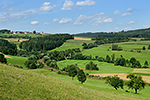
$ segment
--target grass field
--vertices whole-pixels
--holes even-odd
[[[83,48],[82,45],[84,42],[87,43],[91,43],[95,42],[91,40],[86,41],[88,40],[67,40],[63,45],[59,47],[49,51],[56,51],[54,50],[59,51],[61,51],[69,49],[78,48],[80,48],[80,50]]]
[[[47,99],[70,100],[116,100],[120,99],[125,100],[129,100],[127,99],[133,100],[150,99],[150,94],[149,96],[150,91],[150,87],[148,86],[143,90],[142,91],[138,91],[139,94],[134,94],[134,90],[130,90],[131,92],[132,93],[128,93],[124,91],[128,88],[126,86],[123,90],[121,89],[116,90],[110,86],[106,85],[104,80],[87,79],[87,80],[84,84],[80,84],[75,77],[75,79],[73,82],[70,77],[66,75],[60,75],[45,69],[28,70],[20,69],[1,64],[0,65],[1,69],[0,70],[0,88],[0,99],[4,100],[7,99],[27,99],[33,100],[31,99],[42,100]]]
[[[119,66],[114,66],[114,64],[110,63],[103,62],[93,61],[94,64],[97,64],[97,67],[100,69],[97,71],[86,70],[83,72],[91,74],[100,73],[129,73],[133,71],[133,69],[131,68]],[[62,68],[67,67],[67,65],[73,64],[77,64],[79,68],[85,69],[85,66],[91,61],[93,60],[63,60],[65,61],[61,61],[57,62],[58,66],[58,67],[62,69]]]
[[[18,65],[23,66],[24,69],[26,69],[26,66],[24,64],[25,61],[29,59],[26,57],[22,57],[7,55],[11,58],[6,58],[7,60],[8,65],[10,63],[13,65]]]
[[[115,51],[109,50],[108,52],[108,48],[98,47],[96,47],[88,50],[86,50],[82,51],[82,54],[89,55],[91,55],[95,57],[96,56],[102,57],[106,58],[106,55],[109,55],[111,58],[111,56],[114,52],[115,56],[115,59],[121,55],[126,59],[130,60],[133,56],[134,57],[139,61],[140,61],[141,65],[143,66],[146,59],[149,63],[150,61],[150,55],[149,57],[150,54],[148,53],[143,53],[133,52],[119,51]]]

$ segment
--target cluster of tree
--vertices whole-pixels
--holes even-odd
[[[0,36],[2,38],[18,38],[27,39],[31,39],[31,36],[25,35],[4,35]]]
[[[44,64],[43,66],[43,63],[39,62],[36,60],[27,60],[27,62],[26,60],[24,64],[27,68],[32,69],[43,68]]]
[[[77,74],[78,79],[81,83],[82,85],[86,80],[86,76],[83,70],[80,70],[78,66],[76,65],[78,64],[70,64],[72,65],[68,65],[67,68],[64,68],[67,73],[68,71],[68,75],[73,78],[72,79],[72,81]]]
[[[17,50],[17,56],[28,57],[30,57],[32,55],[37,55],[37,56],[44,52],[45,54],[45,51],[39,51],[41,52],[37,51],[32,51],[30,52],[22,50]]]
[[[97,45],[93,43],[88,43],[90,44],[84,43],[82,45],[84,50],[85,49],[89,49],[95,47],[97,47]]]
[[[3,29],[1,31],[0,29],[0,34],[7,34],[11,33],[11,30]]]
[[[112,44],[112,50],[122,51],[123,50],[121,46],[117,47],[119,46],[116,44]]]
[[[142,38],[149,38],[150,36],[149,32],[150,34],[150,28],[145,28],[147,29],[140,29],[134,30],[124,31],[124,30],[117,32],[98,32],[94,33],[90,32],[77,34],[74,34],[74,36],[85,37],[127,37]]]
[[[7,63],[7,59],[5,58],[3,54],[0,54],[0,61],[1,63],[5,63],[6,64]]]
[[[93,43],[99,45],[103,44],[114,43],[124,42],[128,42],[130,39],[127,37],[98,37],[92,40],[97,40]]]
[[[59,67],[57,65],[56,61],[51,59],[50,57],[46,56],[43,57],[43,62],[48,66],[55,69],[59,69]]]
[[[2,53],[12,55],[17,55],[17,48],[16,44],[12,44],[6,40],[2,39],[0,39],[0,52],[4,52]]]
[[[92,61],[88,64],[87,64],[85,68],[87,69],[85,70],[99,70],[99,67],[98,69],[97,64],[94,64]]]
[[[30,40],[21,42],[19,45],[20,48],[27,51],[35,51],[46,50],[50,50],[60,46],[67,40],[69,39],[73,39],[74,38],[73,35],[65,34],[57,34],[53,35],[47,35],[43,37],[41,37],[31,38]]]
[[[135,90],[135,92],[136,94],[138,89],[139,90],[144,89],[146,84],[145,83],[142,79],[142,77],[141,76],[137,76],[132,74],[128,74],[130,75],[127,75],[127,78],[131,79],[125,83],[128,87],[130,90],[130,88]],[[114,75],[114,76],[111,77],[111,76],[106,77],[106,84],[108,84],[115,88],[117,90],[120,86],[123,90],[124,83],[123,80],[118,77],[119,76]]]

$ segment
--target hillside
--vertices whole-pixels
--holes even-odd
[[[46,76],[46,75],[31,71],[32,70],[25,70],[16,68],[2,64],[0,64],[0,88],[0,99],[22,99],[20,100],[26,99],[30,100],[35,99],[39,100],[50,99],[72,100],[96,100],[104,99],[103,100],[115,99],[117,100],[119,99],[126,100],[130,98],[130,100],[139,99],[143,99],[133,95],[119,94],[102,92],[100,91],[86,88],[80,84],[76,85],[75,84],[66,82],[55,77],[50,76]]]

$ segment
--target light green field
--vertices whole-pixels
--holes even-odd
[[[59,47],[49,51],[56,51],[54,50],[58,51],[62,51],[75,48],[80,48],[80,50],[83,48],[82,45],[84,42],[87,43],[94,43],[94,41],[90,40],[92,41],[88,40],[89,41],[85,40],[67,40],[63,45]]]
[[[87,55],[92,55],[93,57],[97,56],[106,58],[106,55],[109,55],[111,58],[111,56],[114,52],[115,56],[115,59],[121,55],[126,59],[130,60],[133,56],[134,57],[139,61],[140,61],[141,65],[144,65],[145,60],[147,60],[149,63],[150,61],[150,55],[149,57],[150,53],[141,53],[133,52],[119,51],[113,51],[109,50],[108,52],[108,48],[100,47],[97,47],[87,50],[82,51],[82,54]]]
[[[116,66],[113,65],[115,64],[103,62],[94,61],[94,59],[93,62],[93,63],[98,65],[96,66],[100,69],[97,71],[86,70],[83,72],[91,74],[102,73],[129,73],[133,71],[133,69],[128,67]],[[79,68],[85,69],[85,66],[91,61],[92,61],[93,60],[64,60],[65,61],[61,61],[57,62],[59,68],[61,69],[65,67],[67,67],[67,65],[73,64],[77,64]]]
[[[54,99],[63,100],[121,100],[129,100],[127,99],[133,100],[150,99],[150,94],[149,96],[150,91],[150,87],[146,86],[145,90],[139,91],[137,92],[140,94],[134,94],[133,90],[132,89],[130,94],[124,91],[128,88],[125,87],[122,91],[122,89],[118,89],[117,91],[110,86],[106,85],[104,80],[87,79],[87,80],[84,84],[80,84],[75,77],[75,79],[73,82],[70,77],[66,75],[59,75],[55,73],[45,69],[27,70],[15,68],[13,67],[0,64],[0,88],[0,99],[4,100],[8,99],[19,100],[25,100],[23,99],[30,100],[34,100],[32,99],[41,100],[50,100]]]
[[[142,49],[144,45],[146,48],[147,49],[150,44],[150,41],[138,41],[136,42],[126,42],[122,43],[124,42],[120,43],[114,43],[119,45],[117,46],[120,46],[124,49]],[[111,44],[106,44],[104,45],[103,46],[111,47],[113,45]]]
[[[24,69],[26,69],[26,66],[24,64],[25,61],[29,59],[26,57],[22,57],[7,55],[12,58],[6,58],[7,60],[8,65],[10,63],[13,65],[18,65],[23,66]]]

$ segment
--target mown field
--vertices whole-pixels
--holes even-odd
[[[128,88],[124,86],[124,89],[118,89],[117,91],[110,86],[106,85],[104,80],[88,79],[87,80],[84,84],[80,84],[75,77],[75,79],[73,82],[69,76],[65,75],[58,74],[45,69],[27,70],[15,68],[7,65],[0,64],[0,81],[0,99],[4,100],[7,99],[28,99],[33,100],[31,99],[41,100],[48,99],[69,100],[101,100],[99,99],[106,100],[116,100],[120,99],[125,100],[129,99],[132,100],[150,99],[150,94],[149,96],[150,91],[150,87],[148,86],[143,90],[142,91],[138,91],[139,94],[134,94],[134,90],[130,90],[131,93],[126,92],[124,91]]]

